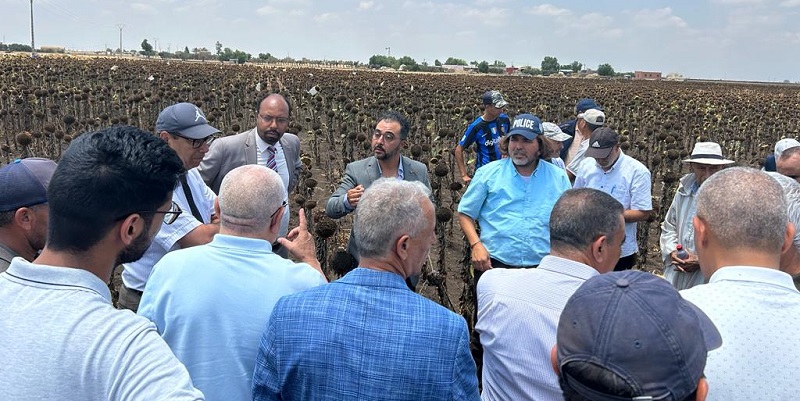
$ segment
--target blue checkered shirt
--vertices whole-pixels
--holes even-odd
[[[476,371],[470,352],[467,326],[462,317],[408,289],[403,278],[396,274],[358,267],[334,283],[281,298],[275,307],[261,342],[253,382],[253,397],[254,401],[271,400],[479,400]]]

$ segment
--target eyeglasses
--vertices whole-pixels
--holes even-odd
[[[279,125],[284,125],[289,123],[289,118],[285,117],[276,117],[268,115],[258,115],[259,118],[263,120],[266,124],[270,124],[274,121]]]
[[[163,221],[167,224],[171,224],[177,220],[178,216],[182,213],[182,209],[173,201],[170,206],[170,209],[166,211],[161,211],[157,210],[153,211],[141,211],[129,213],[114,220],[117,221],[122,220],[133,214],[165,214]]]
[[[182,212],[182,211],[178,204],[173,201],[171,204],[170,209],[166,211],[141,211],[137,214],[143,214],[148,213],[159,214],[163,213],[165,215],[163,220],[165,224],[169,225],[176,221],[178,217]]]
[[[393,141],[396,137],[392,132],[387,132],[383,133],[378,130],[373,131],[372,139],[377,140],[383,137],[385,142],[389,142]]]
[[[275,215],[281,210],[288,205],[288,201],[284,200],[279,208],[273,212],[271,216],[270,215],[270,219],[274,218]]]
[[[204,138],[200,139],[191,139],[176,133],[170,133],[173,135],[184,139],[192,143],[191,144],[193,149],[197,149],[201,147],[205,144],[210,146],[210,145],[215,139],[215,135],[210,135]]]

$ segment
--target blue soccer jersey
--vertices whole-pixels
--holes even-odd
[[[480,116],[470,124],[458,144],[463,148],[468,148],[474,143],[476,146],[476,169],[492,161],[497,160],[502,158],[499,143],[501,138],[505,136],[509,130],[510,126],[510,122],[509,117],[505,114],[501,114],[498,118],[492,121],[486,121]]]

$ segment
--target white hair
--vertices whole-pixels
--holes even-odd
[[[787,212],[789,221],[794,225],[796,230],[793,239],[793,246],[800,252],[800,184],[795,180],[776,172],[767,172],[772,178],[776,179],[783,189],[787,205]]]
[[[383,178],[374,182],[364,193],[358,203],[355,214],[355,219],[353,227],[355,243],[360,257],[374,258],[386,255],[397,239],[402,235],[417,236],[426,226],[427,222],[423,212],[422,204],[426,202],[430,203],[429,197],[430,192],[426,186],[419,182],[398,180],[394,178]]]
[[[222,181],[218,198],[220,210],[220,223],[223,228],[240,233],[250,233],[259,232],[269,225],[272,216],[281,206],[286,196],[286,191],[280,176],[274,171],[261,165],[245,165],[232,170],[227,174]]]

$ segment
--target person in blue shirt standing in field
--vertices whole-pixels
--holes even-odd
[[[564,170],[550,163],[540,161],[544,149],[542,137],[543,129],[539,118],[530,114],[521,114],[515,118],[508,135],[508,157],[478,170],[458,206],[459,222],[471,249],[471,260],[476,273],[496,267],[521,268],[537,266],[550,251],[549,234],[549,216],[555,203],[563,192],[570,188],[570,183]],[[479,222],[481,229],[480,235],[476,230],[475,221]]]
[[[463,182],[466,186],[472,179],[468,173],[463,155],[463,150],[475,144],[476,154],[475,167],[476,171],[482,166],[492,161],[501,159],[500,140],[509,130],[510,120],[503,110],[508,104],[499,91],[493,90],[483,93],[482,102],[484,106],[484,113],[472,122],[467,128],[455,149],[454,155]]]

